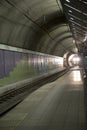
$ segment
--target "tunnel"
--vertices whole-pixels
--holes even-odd
[[[0,130],[44,130],[42,129],[49,130],[87,130],[87,88],[86,89],[87,83],[87,0],[1,0],[0,3],[0,117]]]

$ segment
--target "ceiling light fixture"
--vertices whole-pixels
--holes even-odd
[[[73,11],[69,10],[70,13],[73,13],[71,12]]]
[[[70,0],[65,0],[68,2],[70,2]]]
[[[74,18],[69,18],[72,20],[74,20]]]

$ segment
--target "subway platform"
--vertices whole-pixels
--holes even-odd
[[[81,71],[78,69],[73,69],[55,81],[42,86],[27,96],[27,98],[17,105],[12,109],[2,116],[1,115],[0,122],[0,130],[87,130],[86,117],[86,109],[85,99],[84,84],[83,79],[81,76]]]

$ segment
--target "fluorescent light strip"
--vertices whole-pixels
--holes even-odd
[[[87,4],[87,2],[82,0],[78,0],[85,4]]]
[[[87,27],[84,26],[75,22],[76,21],[68,20],[71,22],[79,26],[85,28],[83,29],[87,29]]]
[[[70,3],[70,0],[66,0],[66,1]]]
[[[68,13],[69,16],[79,20],[81,20],[81,19],[77,17],[72,14]]]
[[[82,26],[81,27],[79,27],[79,25],[75,25],[73,26],[73,24],[72,23],[70,24],[71,28],[75,28],[74,30],[76,29],[77,30],[82,32],[84,33],[87,34],[87,31],[86,30],[84,31],[84,28]],[[80,28],[80,29],[79,29]]]
[[[73,30],[74,29],[75,29],[84,33],[87,34],[87,31],[83,31],[82,29],[77,27],[78,26],[74,26]]]
[[[87,16],[87,13],[85,13],[71,6],[67,4],[63,4],[66,6],[82,14],[86,16]]]
[[[71,13],[72,13],[72,10],[67,10]]]
[[[74,20],[74,18],[70,17],[71,20]]]
[[[85,24],[85,27],[87,27],[86,23],[87,25],[87,22],[76,17],[72,15],[67,14],[69,15],[71,20],[77,21],[83,23],[81,24]],[[71,19],[71,17],[72,17],[72,18]]]
[[[82,2],[86,4],[87,4],[87,2],[83,1]]]
[[[78,27],[78,25],[74,25],[74,29],[75,28],[84,32],[85,33],[87,33],[87,31],[84,31],[82,27]]]
[[[63,4],[66,6],[80,13],[83,13],[81,11],[67,4]]]
[[[87,23],[87,21],[81,19],[76,16],[75,16],[72,14],[68,13],[69,16],[81,21],[82,22]]]
[[[87,15],[86,13],[83,13],[86,17]]]

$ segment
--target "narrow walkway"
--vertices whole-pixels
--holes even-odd
[[[84,96],[83,81],[82,83],[81,75],[79,70],[72,70],[62,77],[58,79],[54,82],[47,84],[43,86],[29,95],[24,101],[17,105],[17,106],[2,117],[0,119],[0,130],[87,130],[86,125],[86,119],[85,115],[86,115],[85,111]]]

